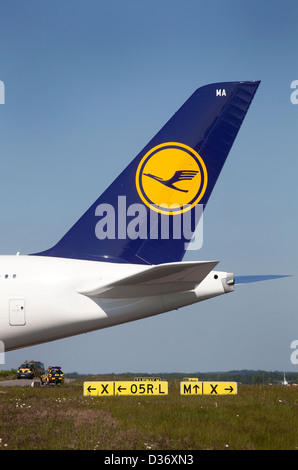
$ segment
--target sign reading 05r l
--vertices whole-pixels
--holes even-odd
[[[200,155],[190,147],[182,143],[168,142],[159,145],[153,148],[143,157],[138,166],[136,174],[136,187],[139,195],[143,202],[154,211],[164,214],[180,214],[194,207],[202,198],[206,190],[208,177],[207,170],[204,162]]]
[[[84,382],[83,387],[84,392],[84,396],[105,396],[128,395],[168,395],[168,383],[164,381],[148,382],[133,382],[127,381],[123,382],[115,381],[110,381],[106,382],[102,381],[93,381],[91,382]]]

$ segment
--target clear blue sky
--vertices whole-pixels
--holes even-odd
[[[1,219],[0,254],[30,253],[41,251],[54,245],[189,96],[198,87],[209,83],[240,80],[258,80],[262,82],[204,214],[204,244],[201,250],[188,252],[186,260],[220,260],[219,269],[237,274],[293,274],[291,278],[239,287],[234,293],[163,315],[100,331],[6,354],[6,364],[0,368],[15,368],[25,359],[42,360],[46,366],[57,362],[68,372],[123,372],[220,371],[236,369],[298,370],[290,361],[290,342],[298,340],[297,275],[298,219],[297,215],[298,175],[297,150],[298,106],[291,103],[291,82],[298,79],[298,51],[297,4],[291,1],[197,0],[104,1],[98,0],[52,0],[48,2],[37,0],[11,0],[0,4],[0,79],[5,83],[5,105],[0,106],[1,137],[0,208]]]

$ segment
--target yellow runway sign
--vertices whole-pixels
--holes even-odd
[[[183,395],[201,395],[203,394],[202,383],[203,382],[193,381],[186,381],[180,383],[180,394]]]
[[[233,395],[237,394],[237,382],[204,382],[186,381],[180,383],[180,394],[183,395]]]
[[[237,383],[235,382],[203,382],[203,394],[206,395],[233,395],[237,394]]]
[[[111,382],[94,381],[92,382],[84,382],[83,387],[84,392],[84,396],[109,396],[114,395],[114,382]]]
[[[84,396],[101,396],[132,395],[168,395],[168,383],[163,381],[149,382],[150,381],[143,382],[135,381],[131,382],[127,381],[121,382],[117,381],[113,382],[95,381],[91,382],[84,382],[83,388],[84,392]]]

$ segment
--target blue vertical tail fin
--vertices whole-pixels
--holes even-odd
[[[198,221],[197,212],[198,206],[205,207],[254,96],[260,82],[232,82],[212,84],[197,89],[185,103],[73,226],[55,246],[48,250],[34,255],[127,263],[152,264],[181,261]]]

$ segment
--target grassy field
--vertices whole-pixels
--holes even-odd
[[[0,387],[0,450],[28,449],[33,450],[51,449],[72,450],[203,450],[211,449],[230,450],[285,450],[298,449],[298,387],[291,387],[258,385],[252,386],[238,385],[238,395],[228,396],[180,396],[179,386],[181,381],[170,379],[169,384],[169,392],[168,396],[94,397],[83,397],[83,379],[58,387],[54,386],[36,387]],[[101,377],[97,380],[117,380],[117,378]]]

